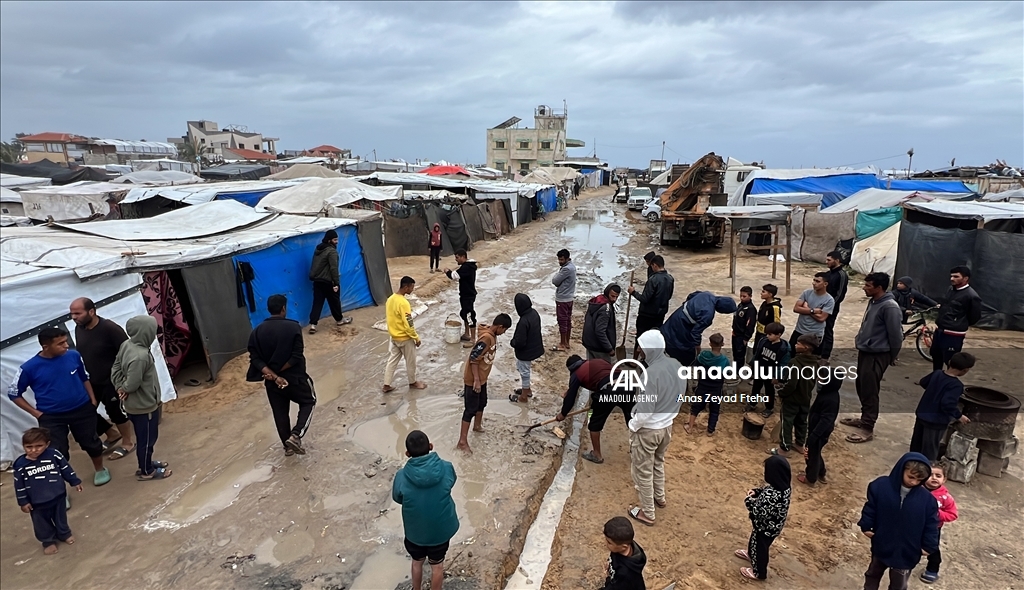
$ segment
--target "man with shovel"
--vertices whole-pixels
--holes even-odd
[[[583,454],[582,458],[597,464],[603,463],[604,459],[601,451],[600,436],[606,421],[616,406],[622,410],[624,418],[629,419],[634,405],[632,392],[616,392],[612,390],[610,379],[612,365],[606,360],[598,358],[585,361],[578,355],[572,355],[565,362],[570,375],[568,388],[565,393],[561,409],[554,419],[561,422],[569,415],[577,400],[579,389],[583,387],[591,391],[591,414],[588,425],[593,450]]]

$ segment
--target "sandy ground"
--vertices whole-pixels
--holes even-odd
[[[688,408],[677,419],[666,461],[668,508],[658,511],[655,527],[635,526],[637,538],[649,557],[645,573],[649,588],[660,590],[672,582],[685,589],[735,588],[750,583],[739,576],[738,569],[747,564],[731,555],[735,549],[745,548],[750,526],[743,499],[747,490],[761,484],[769,432],[777,417],[770,418],[763,440],[751,441],[741,436],[742,414],[738,404],[724,408],[715,436],[705,436],[706,413],[698,419],[698,431],[688,436],[682,428]],[[824,453],[829,469],[829,483],[812,489],[794,480],[794,493],[786,529],[773,546],[767,589],[860,588],[869,558],[869,543],[856,526],[869,480],[887,473],[908,446],[914,419],[912,412],[922,389],[913,383],[932,369],[907,342],[900,364],[888,370],[882,388],[883,413],[873,442],[854,446],[843,439],[852,430],[839,425]],[[941,586],[960,588],[1023,588],[1021,556],[1024,551],[1024,454],[1017,454],[1002,479],[978,475],[970,485],[948,483],[960,509],[960,520],[945,527],[942,538],[943,560]],[[623,514],[637,502],[629,471],[628,440],[625,422],[615,413],[603,432],[604,465],[579,460],[577,481],[557,532],[552,564],[542,586],[546,589],[599,587],[607,554],[601,530],[606,519]],[[650,248],[663,253],[676,280],[676,305],[695,289],[728,293],[728,253],[720,250],[690,251],[657,247],[656,225],[637,221],[639,231],[624,250],[637,258]],[[964,383],[996,388],[1020,396],[1024,373],[1024,336],[1018,333],[972,331],[965,346],[978,354],[978,364]],[[855,363],[855,352],[850,350],[866,299],[857,289],[861,281],[855,276],[837,324],[837,349],[833,362]],[[779,265],[779,280],[771,281],[771,264],[766,257],[744,256],[739,260],[738,285],[751,284],[756,294],[763,283],[784,284],[784,264]],[[784,325],[793,326],[792,305],[820,266],[794,262],[791,295],[780,294],[785,304]],[[860,410],[853,382],[842,389],[844,417]],[[707,335],[719,331],[729,338],[730,318],[719,316]],[[803,461],[793,458],[793,477],[803,469]],[[1024,420],[1017,420],[1017,437],[1024,437]],[[911,588],[925,587],[914,573]]]

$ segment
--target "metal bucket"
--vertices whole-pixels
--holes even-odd
[[[757,440],[761,438],[765,424],[765,419],[759,415],[752,412],[748,412],[743,415],[742,432],[743,436],[751,440]]]
[[[457,314],[451,314],[446,318],[443,335],[444,341],[448,344],[456,344],[460,342],[461,337],[463,334],[463,325]]]
[[[1001,441],[1009,440],[1013,434],[1017,415],[1020,410],[1021,402],[1017,398],[993,389],[982,387],[968,386],[961,398],[962,412],[972,421],[966,424],[960,424],[957,429],[962,434],[984,440]]]

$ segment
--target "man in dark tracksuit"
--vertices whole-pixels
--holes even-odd
[[[455,260],[460,265],[458,269],[454,270],[445,269],[444,272],[449,279],[459,281],[460,316],[464,321],[465,331],[461,338],[462,342],[476,342],[476,337],[474,333],[477,326],[475,307],[475,301],[477,294],[475,283],[477,271],[477,262],[468,258],[468,254],[465,249],[458,249],[455,253]]]
[[[817,394],[810,408],[808,420],[808,434],[805,450],[805,473],[797,476],[798,481],[813,486],[819,479],[823,483],[827,483],[825,479],[827,471],[822,455],[822,449],[828,442],[831,434],[834,430],[840,407],[840,390],[844,381],[833,372],[826,383],[819,382],[816,387]]]
[[[757,310],[752,302],[752,287],[745,286],[740,289],[740,302],[733,316],[731,345],[733,352],[733,360],[737,367],[745,366],[746,348],[755,331],[757,319]]]
[[[982,309],[982,302],[979,296],[968,283],[971,275],[970,269],[964,266],[958,266],[951,269],[950,274],[951,285],[942,301],[937,320],[937,330],[933,337],[930,353],[935,371],[942,370],[952,355],[962,350],[964,340],[969,327],[975,324],[980,320]]]
[[[634,405],[632,400],[624,401],[630,394],[613,391],[609,378],[612,365],[604,359],[593,359],[585,361],[577,355],[572,355],[565,361],[570,374],[569,387],[563,395],[562,407],[555,419],[561,421],[570,413],[576,403],[579,390],[582,387],[591,391],[591,414],[588,420],[588,424],[593,450],[584,454],[582,458],[595,463],[603,463],[600,441],[600,434],[608,418],[616,406],[622,410],[624,418],[628,421]]]
[[[826,320],[824,333],[819,351],[822,359],[829,359],[834,345],[834,326],[840,310],[840,306],[847,293],[849,278],[847,273],[843,268],[842,256],[837,250],[827,254],[826,263],[829,268],[827,280],[826,292],[833,297],[835,303],[833,311]]]
[[[343,318],[340,290],[339,256],[337,251],[338,237],[336,230],[328,230],[320,243],[316,247],[312,261],[309,277],[313,282],[313,301],[309,321],[309,330],[311,334],[316,332],[318,322],[321,316],[324,302],[326,299],[332,315],[338,326],[350,323],[352,318]]]
[[[639,306],[636,322],[636,337],[651,329],[657,329],[661,327],[668,312],[672,295],[674,291],[674,278],[664,269],[665,263],[664,258],[659,255],[653,255],[649,261],[648,279],[642,292],[637,292],[632,285],[627,290],[629,295],[638,300]],[[639,347],[635,345],[633,355],[634,359],[638,357]]]
[[[858,351],[856,389],[861,402],[861,417],[857,419],[843,419],[842,424],[865,430],[867,435],[853,434],[847,436],[847,442],[859,443],[871,440],[874,426],[878,418],[880,409],[880,384],[885,372],[889,366],[895,363],[901,349],[903,338],[901,323],[902,312],[891,293],[887,292],[889,285],[889,276],[883,273],[871,273],[865,277],[863,289],[869,300],[860,329],[855,338],[855,345]]]
[[[297,322],[286,317],[287,300],[284,295],[273,295],[268,298],[268,310],[271,315],[255,328],[250,335],[248,346],[250,364],[245,380],[252,382],[264,381],[278,434],[284,446],[286,456],[306,453],[301,441],[310,424],[312,412],[316,404],[316,397],[312,381],[306,373],[301,327]],[[295,427],[290,426],[289,414],[291,402],[298,404],[299,409]]]

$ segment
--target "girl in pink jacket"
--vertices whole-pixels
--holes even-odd
[[[932,494],[938,504],[939,526],[939,533],[941,538],[941,527],[945,524],[957,520],[958,516],[957,506],[954,499],[944,484],[946,479],[945,472],[946,466],[944,461],[932,461],[931,466],[931,475],[924,485]],[[940,550],[928,555],[926,568],[920,577],[921,581],[931,584],[939,579],[939,569],[941,562]]]

